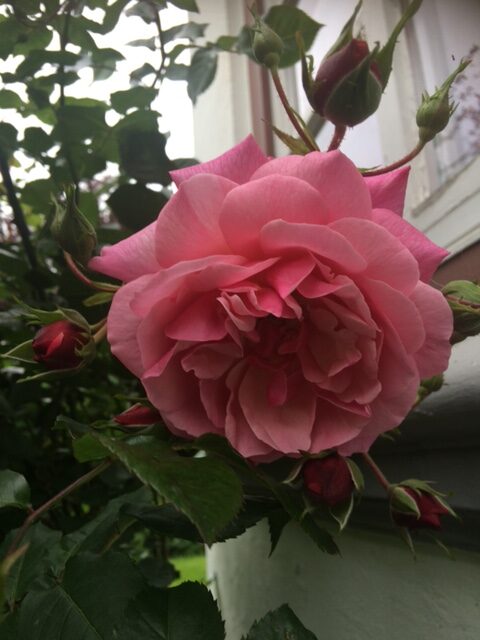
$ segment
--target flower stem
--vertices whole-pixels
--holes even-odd
[[[365,461],[369,466],[380,485],[385,489],[387,493],[389,493],[391,484],[378,466],[369,454],[363,453],[362,455]]]
[[[419,142],[412,151],[402,158],[394,163],[378,169],[370,170],[362,170],[361,172],[364,177],[369,177],[381,175],[387,173],[396,169],[404,165],[409,162],[419,154],[425,146],[425,142]]]
[[[93,339],[95,343],[95,344],[99,344],[106,336],[107,332],[107,329],[106,318],[104,322],[100,327],[93,335]]]
[[[270,69],[272,79],[276,90],[289,119],[300,137],[310,151],[318,150],[299,122],[292,108],[289,103],[281,82],[278,71],[275,67]]]
[[[86,285],[94,289],[99,291],[110,292],[114,292],[118,290],[118,286],[105,283],[98,283],[93,281],[86,276],[78,267],[72,257],[68,252],[64,251],[64,257],[68,267],[75,276],[78,279]]]
[[[333,137],[327,150],[330,151],[338,149],[345,135],[346,131],[346,126],[342,125],[336,125]]]
[[[85,474],[63,489],[49,500],[35,510],[30,513],[17,533],[8,550],[7,556],[14,552],[17,548],[30,527],[33,524],[54,506],[79,488],[93,479],[102,473],[112,464],[113,460],[106,460]]]

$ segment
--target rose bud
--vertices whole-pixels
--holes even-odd
[[[305,490],[311,498],[328,506],[332,507],[345,501],[350,498],[355,487],[350,468],[344,457],[334,454],[326,457],[308,460],[302,468],[302,473]]]
[[[90,341],[90,337],[84,329],[66,320],[59,320],[43,327],[37,333],[32,342],[32,346],[35,360],[42,363],[49,369],[53,370],[70,369],[75,368],[81,363],[83,359],[78,350]]]
[[[268,68],[273,68],[277,67],[280,61],[280,57],[284,48],[282,40],[278,34],[274,31],[263,21],[257,17],[253,29],[254,35],[252,45],[252,50],[255,57],[258,62],[264,65]]]
[[[120,414],[114,417],[115,422],[124,426],[148,426],[160,422],[161,418],[160,414],[156,409],[138,404],[136,404]]]
[[[370,52],[366,42],[358,39],[352,39],[343,47],[324,59],[318,70],[308,95],[310,103],[316,112],[336,125],[349,126],[357,125],[375,112],[379,105],[383,89],[380,73],[374,59],[376,51]]]
[[[51,226],[51,233],[53,237],[64,251],[68,253],[77,261],[84,266],[90,258],[97,243],[97,239],[94,227],[80,210],[76,204],[74,188],[70,188],[66,190],[66,199],[65,204],[61,204],[55,200],[55,213]]]
[[[427,491],[416,490],[409,487],[396,487],[393,493],[391,504],[391,510],[392,518],[398,526],[410,529],[441,529],[441,524],[440,517],[444,515],[454,515],[447,505],[435,493],[431,493]],[[395,501],[399,499],[398,489],[408,496],[401,506],[401,510],[397,509],[400,505]],[[407,503],[409,497],[413,503],[409,509]]]
[[[449,99],[449,91],[451,86],[459,74],[470,64],[471,60],[462,60],[459,65],[445,81],[439,89],[430,96],[426,91],[422,97],[422,102],[416,114],[416,122],[419,128],[419,137],[421,142],[425,143],[431,140],[447,126],[448,122],[456,107]]]

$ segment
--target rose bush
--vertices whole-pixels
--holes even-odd
[[[399,425],[413,405],[420,380],[444,371],[450,354],[451,312],[441,293],[427,284],[446,253],[401,218],[408,169],[365,180],[350,160],[338,151],[272,159],[265,157],[251,137],[245,141],[214,161],[172,172],[179,190],[164,208],[156,223],[104,251],[90,262],[91,268],[125,282],[115,295],[108,320],[108,338],[113,352],[142,382],[153,405],[158,408],[169,428],[178,435],[194,437],[210,432],[223,434],[244,457],[262,460],[332,449],[344,455],[367,450],[380,433]]]

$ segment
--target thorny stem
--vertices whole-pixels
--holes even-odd
[[[31,242],[30,235],[30,231],[27,225],[22,207],[17,197],[14,185],[11,176],[7,157],[1,148],[0,150],[0,170],[5,188],[7,198],[13,213],[13,219],[20,235],[28,261],[32,270],[37,269],[37,260],[34,248]]]
[[[409,162],[414,158],[421,152],[425,145],[423,142],[419,142],[412,151],[402,158],[394,163],[378,169],[370,170],[366,170],[360,171],[364,177],[369,177],[381,175],[387,173],[396,169],[404,165]]]
[[[82,486],[86,484],[102,473],[112,464],[113,460],[106,460],[85,474],[63,489],[49,500],[39,507],[30,513],[17,533],[8,550],[7,557],[16,550],[30,527],[32,525],[48,511],[54,506]]]
[[[383,488],[389,493],[391,484],[378,466],[369,454],[365,453],[362,455],[366,463],[368,464],[374,475]]]
[[[342,125],[336,125],[333,137],[327,150],[330,151],[338,149],[345,135],[346,131],[346,126]]]
[[[302,140],[311,151],[315,151],[317,150],[315,146],[307,135],[294,113],[292,108],[289,103],[281,82],[278,72],[279,71],[275,68],[270,69],[272,79],[278,95],[286,112],[289,119]]]
[[[86,276],[78,267],[72,257],[68,252],[64,251],[64,257],[68,267],[72,272],[75,276],[75,277],[88,286],[99,291],[109,292],[113,293],[119,289],[116,285],[112,285],[105,283],[101,284],[93,281]]]

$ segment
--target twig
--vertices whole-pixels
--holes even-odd
[[[345,135],[346,131],[346,126],[342,125],[336,125],[333,137],[327,150],[330,151],[338,149]]]
[[[369,177],[381,175],[387,173],[396,169],[404,165],[409,162],[414,158],[421,152],[425,145],[423,142],[419,142],[412,151],[402,158],[396,162],[382,168],[371,170],[366,170],[360,171],[364,177]]]
[[[160,81],[167,59],[167,55],[165,50],[165,46],[161,21],[160,14],[159,10],[152,6],[155,13],[155,22],[157,29],[159,40],[161,59],[160,67],[156,73],[154,80],[151,86],[153,88],[156,84],[159,79]]]
[[[27,225],[22,207],[17,197],[14,185],[11,177],[8,160],[2,149],[0,149],[0,170],[7,195],[8,201],[13,212],[13,218],[21,238],[30,267],[35,270],[38,265],[35,251],[30,238],[30,231]]]
[[[316,151],[317,149],[298,121],[289,103],[281,82],[278,72],[279,71],[275,68],[270,69],[272,79],[278,95],[287,114],[292,124],[302,140],[311,151]]]
[[[102,473],[112,464],[113,460],[106,460],[85,474],[63,489],[53,497],[35,510],[30,513],[17,533],[8,550],[7,556],[14,552],[19,545],[31,525],[33,524],[49,510],[58,503],[82,486],[86,484]]]
[[[90,287],[99,291],[109,292],[113,293],[117,291],[119,287],[115,285],[106,283],[98,283],[92,280],[85,275],[78,267],[72,257],[68,252],[64,251],[63,253],[67,265],[76,278],[86,285]]]
[[[378,466],[369,454],[365,453],[362,455],[364,459],[371,469],[374,475],[383,488],[389,493],[391,484]]]

